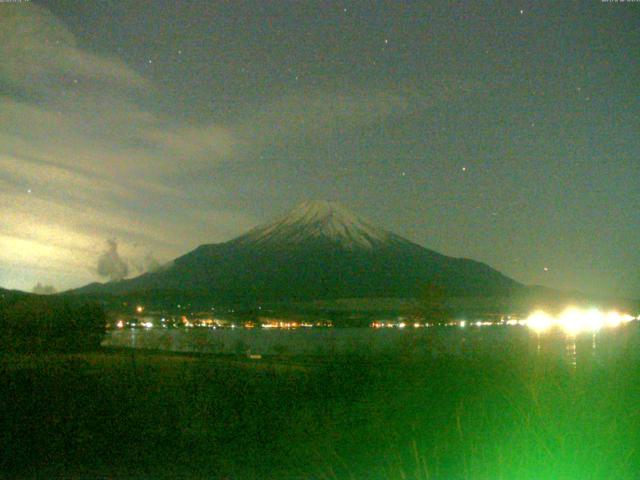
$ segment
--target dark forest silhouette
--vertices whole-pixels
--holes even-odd
[[[105,312],[98,303],[80,301],[72,299],[46,296],[20,295],[12,295],[4,294],[0,307],[0,350],[22,352],[59,351],[72,352],[93,350],[98,348],[105,332]]]

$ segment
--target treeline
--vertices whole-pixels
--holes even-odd
[[[70,298],[7,293],[3,292],[0,301],[0,351],[29,352],[56,351],[73,352],[93,350],[98,348],[105,332],[106,315],[100,304]]]

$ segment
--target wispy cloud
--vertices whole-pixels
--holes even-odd
[[[41,93],[88,81],[126,89],[137,88],[142,89],[151,86],[145,79],[116,58],[108,58],[78,48],[75,38],[61,22],[47,10],[32,4],[9,4],[2,5],[2,14],[0,18],[0,55],[3,60],[0,64],[0,77],[6,84],[10,84],[18,91]]]
[[[409,116],[446,102],[457,101],[467,93],[477,90],[477,84],[453,78],[434,76],[430,84],[419,84],[408,81],[402,81],[395,84],[373,85],[354,87],[336,86],[302,90],[284,95],[244,113],[239,117],[234,129],[245,144],[257,148],[268,146],[281,146],[289,143],[300,144],[313,140],[326,139],[340,133],[346,133],[382,122]]]

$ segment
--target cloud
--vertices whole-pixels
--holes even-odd
[[[148,82],[141,76],[129,68],[120,60],[99,55],[78,48],[75,38],[59,20],[47,10],[34,4],[19,3],[2,5],[2,14],[0,18],[0,56],[3,60],[0,64],[0,79],[16,91],[28,93],[40,93],[87,81],[98,82],[114,87],[135,88],[149,88]]]
[[[230,158],[234,152],[237,141],[229,129],[216,124],[199,126],[181,126],[167,129],[151,128],[144,133],[146,140],[152,145],[190,159],[203,155],[211,161],[217,159],[221,160]]]
[[[185,125],[165,115],[152,111],[159,91],[149,80],[120,60],[83,49],[62,22],[44,8],[31,4],[3,4],[0,20],[0,108],[3,112],[0,122],[0,130],[5,150],[12,149],[15,156],[47,161],[54,164],[76,167],[81,166],[87,171],[104,177],[106,173],[119,178],[135,178],[139,185],[143,179],[147,188],[161,188],[162,177],[179,168],[186,162],[207,160],[212,163],[228,157],[233,150],[235,141],[230,131],[221,125],[211,124],[197,126]]]
[[[115,239],[109,239],[107,242],[107,250],[102,253],[99,257],[97,263],[96,271],[98,275],[111,281],[116,281],[121,280],[127,276],[129,272],[128,263],[119,256],[118,249],[118,245]]]
[[[135,269],[138,274],[155,272],[161,268],[161,264],[153,254],[147,253],[144,257],[136,261],[131,262]]]
[[[56,288],[51,285],[44,285],[40,282],[39,282],[33,287],[32,292],[33,293],[41,295],[51,295],[57,293],[57,292]]]
[[[367,127],[387,120],[409,116],[439,104],[458,100],[467,94],[478,89],[473,83],[454,78],[433,76],[429,83],[419,83],[407,81],[399,82],[392,85],[371,85],[363,87],[336,87],[312,88],[284,95],[243,114],[237,123],[236,128],[243,139],[256,139],[259,144],[283,143],[289,141],[304,142],[307,137],[315,138],[330,136],[357,128]]]
[[[126,257],[120,253],[118,242],[114,239],[109,239],[106,244],[107,248],[100,255],[98,259],[96,271],[102,278],[107,278],[111,281],[121,280],[127,277],[133,269],[137,275],[140,274],[154,272],[161,268],[161,263],[153,254],[147,253],[137,259],[137,260]]]

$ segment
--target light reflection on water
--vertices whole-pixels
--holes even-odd
[[[567,335],[566,340],[566,354],[567,360],[572,366],[577,367],[577,356],[576,343],[576,339],[575,335]]]
[[[122,329],[110,331],[102,345],[109,346],[164,350],[178,352],[195,352],[219,354],[256,354],[261,355],[288,354],[325,355],[346,354],[404,354],[429,357],[436,357],[444,355],[506,354],[529,353],[564,358],[569,364],[575,366],[583,359],[597,357],[603,359],[614,357],[621,347],[630,342],[640,345],[639,327],[635,323],[616,330],[571,335],[559,331],[542,335],[523,327],[496,326],[470,329],[439,327],[424,329],[321,328],[290,330],[244,329],[214,329],[202,328],[180,329]]]

